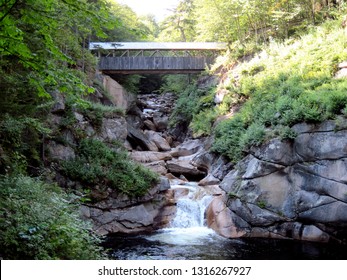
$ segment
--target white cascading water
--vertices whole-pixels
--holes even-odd
[[[177,185],[173,183],[170,189],[178,189],[185,190],[189,193],[177,199],[177,209],[176,214],[169,227],[160,231],[156,234],[148,238],[150,240],[163,242],[176,245],[203,245],[207,239],[215,234],[213,230],[208,228],[205,224],[205,212],[213,197],[209,194],[201,187],[196,184],[198,183],[188,183],[185,185]]]

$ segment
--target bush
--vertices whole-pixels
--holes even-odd
[[[243,121],[240,116],[236,116],[229,120],[223,121],[218,124],[215,130],[215,140],[212,147],[212,151],[220,153],[228,157],[231,161],[235,163],[242,158],[243,153],[243,149],[240,144],[240,140],[242,136],[245,132],[245,125]]]
[[[69,160],[62,163],[62,172],[73,180],[80,181],[87,187],[92,188],[97,185],[101,187],[110,187],[132,197],[141,196],[146,194],[147,190],[155,184],[158,180],[158,175],[152,172],[148,169],[139,164],[134,162],[129,159],[126,153],[119,148],[116,150],[112,149],[102,142],[94,139],[85,139],[80,142],[77,153],[77,157],[73,160]]]
[[[195,137],[207,136],[211,134],[212,127],[216,118],[219,114],[215,111],[217,110],[210,109],[206,109],[195,115],[194,116],[190,126],[193,131],[194,138]]]
[[[225,155],[233,161],[238,161],[242,155],[242,151],[246,151],[251,145],[259,145],[271,135],[278,136],[283,139],[294,139],[297,135],[289,128],[297,123],[302,122],[316,123],[335,118],[340,114],[346,114],[347,100],[347,79],[334,79],[338,63],[347,59],[347,55],[344,31],[338,26],[339,22],[334,23],[329,23],[317,28],[310,34],[304,36],[294,43],[280,44],[273,43],[265,50],[250,61],[240,65],[239,87],[234,90],[248,98],[244,105],[236,116],[219,124],[215,132],[215,142],[212,146],[214,150]],[[269,130],[273,132],[264,133]]]
[[[43,135],[48,135],[51,131],[43,123],[43,122],[35,118],[27,117],[12,117],[6,114],[0,122],[0,145],[3,149],[3,151],[7,156],[3,156],[3,162],[0,162],[0,174],[11,173],[27,173],[29,165],[36,168],[42,165],[40,154],[41,139]]]
[[[0,246],[1,248],[0,257],[7,259],[99,259],[103,257],[99,246],[98,245],[100,240],[95,236],[91,234],[91,229],[90,225],[82,221],[79,217],[78,204],[70,202],[73,198],[69,196],[56,186],[46,184],[38,180],[23,176],[18,176],[14,177],[0,177]]]
[[[189,76],[185,75],[167,75],[163,77],[163,84],[160,89],[161,92],[172,92],[178,94],[180,94],[186,90],[190,83],[189,80]]]

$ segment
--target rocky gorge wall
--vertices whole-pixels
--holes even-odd
[[[256,147],[226,175],[220,184],[220,188],[226,192],[223,196],[216,197],[210,206],[207,213],[209,226],[222,235],[230,238],[243,237],[286,238],[323,242],[333,241],[346,242],[347,237],[347,119],[341,118],[336,121],[328,121],[317,125],[303,123],[295,125],[292,129],[297,133],[297,137],[291,142],[274,139],[260,147]]]
[[[103,117],[100,128],[95,129],[88,118],[79,112],[74,112],[74,130],[83,131],[84,136],[99,139],[106,143],[119,140],[128,150],[131,158],[161,175],[160,183],[154,187],[144,197],[132,198],[111,189],[100,191],[96,185],[94,191],[100,199],[95,203],[84,203],[81,210],[85,218],[92,221],[95,229],[99,234],[148,232],[168,225],[175,213],[175,193],[170,188],[169,179],[191,180],[198,181],[199,185],[212,191],[214,197],[206,213],[207,225],[226,238],[246,237],[283,238],[323,242],[334,241],[347,242],[347,120],[341,117],[334,121],[329,121],[319,124],[298,124],[291,128],[298,135],[291,141],[284,141],[273,139],[259,147],[253,147],[247,156],[235,166],[223,157],[210,152],[212,138],[193,139],[188,133],[177,128],[169,130],[168,121],[176,97],[169,93],[161,95],[152,94],[139,96],[137,101],[131,97],[129,101],[127,95],[121,90],[122,95],[118,103],[113,98],[118,99],[115,94],[108,102],[123,107],[127,113],[127,116],[116,115]],[[61,136],[65,140],[60,142],[49,140],[47,147],[52,161],[67,160],[74,160],[76,141],[72,129],[62,129]],[[57,103],[50,117],[52,127],[57,127],[63,122],[64,102],[56,97]],[[57,180],[64,186],[74,187],[75,183],[62,178],[58,175]]]
[[[137,122],[141,122],[141,114],[139,109],[136,105],[136,100],[135,96],[126,92],[119,84],[107,77],[99,76],[108,90],[107,95],[100,90],[90,97],[94,102],[123,109],[127,114],[117,113],[107,113],[97,120],[97,125],[95,119],[82,110],[70,108],[64,96],[57,93],[53,96],[55,103],[48,117],[48,123],[52,131],[52,136],[45,141],[44,151],[48,178],[62,187],[74,192],[79,192],[89,188],[94,201],[87,199],[82,203],[81,212],[83,218],[92,222],[93,228],[98,234],[103,235],[110,233],[129,233],[148,232],[166,225],[173,214],[175,209],[168,190],[170,186],[168,178],[160,177],[159,183],[151,188],[143,197],[131,197],[111,188],[105,188],[91,182],[87,188],[84,183],[66,176],[62,171],[62,164],[66,161],[77,161],[78,142],[82,139],[96,139],[106,144],[112,149],[118,149],[114,143],[119,143],[131,150],[133,149],[129,141],[134,138],[133,133],[154,147],[155,144],[151,142],[136,128]]]

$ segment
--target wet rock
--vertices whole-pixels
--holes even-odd
[[[249,226],[243,221],[232,213],[232,212],[225,204],[224,200],[222,196],[217,196],[219,197],[214,198],[210,204],[206,211],[207,223],[208,227],[211,228],[221,235],[228,238],[238,238],[244,236],[249,228]],[[235,219],[238,223],[238,226],[235,225]]]
[[[181,188],[175,188],[174,191],[174,197],[176,200],[184,197],[188,195],[189,193],[189,189],[183,187]]]

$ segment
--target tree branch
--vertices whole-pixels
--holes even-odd
[[[5,14],[0,18],[0,22],[2,22],[10,13],[14,7],[18,4],[20,0],[15,0],[15,1]]]

